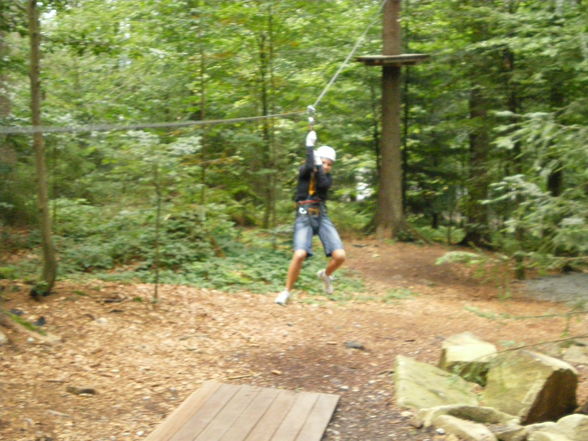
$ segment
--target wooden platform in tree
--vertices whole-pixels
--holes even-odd
[[[211,382],[206,382],[167,417],[145,440],[150,441],[320,441],[339,399],[338,395],[304,392],[295,392],[284,390],[243,385],[234,385]]]
[[[356,60],[370,66],[392,66],[413,65],[427,60],[430,56],[427,54],[401,54],[397,55],[372,55],[356,57]]]

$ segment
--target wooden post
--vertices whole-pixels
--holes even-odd
[[[397,235],[404,222],[404,217],[402,201],[402,172],[400,116],[401,102],[401,65],[384,65],[382,77],[382,120],[381,165],[379,172],[379,183],[378,204],[376,216],[376,235],[378,239],[393,238]],[[383,55],[401,55],[401,31],[399,23],[401,0],[388,0],[384,8],[383,27]]]
[[[388,0],[385,4],[383,14],[383,50],[381,55],[360,56],[355,59],[369,66],[381,66],[383,70],[382,75],[382,120],[381,155],[379,169],[379,187],[376,218],[376,235],[378,239],[395,238],[405,226],[402,191],[403,181],[401,142],[401,68],[405,65],[414,65],[430,58],[427,54],[401,54],[402,44],[400,21],[401,0]]]

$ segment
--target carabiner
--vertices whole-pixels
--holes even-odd
[[[308,115],[308,123],[309,121],[310,130],[314,130],[313,129],[315,123],[315,119],[314,116],[316,112],[316,109],[311,105],[310,104],[307,108]]]

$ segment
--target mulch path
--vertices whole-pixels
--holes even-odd
[[[33,322],[43,317],[46,323],[43,328],[59,341],[1,327],[12,343],[0,347],[0,439],[15,441],[127,441],[144,439],[158,423],[206,380],[339,394],[340,403],[323,440],[328,441],[420,441],[446,440],[444,435],[411,427],[411,411],[397,407],[394,399],[393,368],[396,355],[410,356],[424,362],[437,363],[442,340],[453,334],[470,331],[502,348],[560,339],[565,331],[571,336],[586,333],[588,320],[584,314],[570,321],[562,317],[519,320],[499,318],[499,314],[534,316],[569,312],[565,304],[534,300],[518,295],[515,286],[509,299],[489,281],[476,280],[467,268],[457,265],[435,265],[435,260],[447,250],[443,247],[400,243],[383,245],[366,239],[348,243],[348,266],[365,280],[365,291],[357,294],[357,300],[343,303],[299,293],[286,308],[273,304],[274,294],[229,293],[179,286],[161,286],[159,306],[149,305],[153,286],[97,282],[85,283],[59,282],[55,294],[38,303],[27,298],[25,286],[4,281],[5,308],[22,310],[24,318]],[[588,366],[579,365],[580,383],[578,394],[582,402],[588,399]],[[412,295],[394,297],[399,289]]]

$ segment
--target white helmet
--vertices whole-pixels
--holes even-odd
[[[336,153],[334,149],[332,147],[324,145],[324,146],[319,147],[316,152],[319,157],[325,159],[331,160],[331,161],[335,162],[336,158]]]

